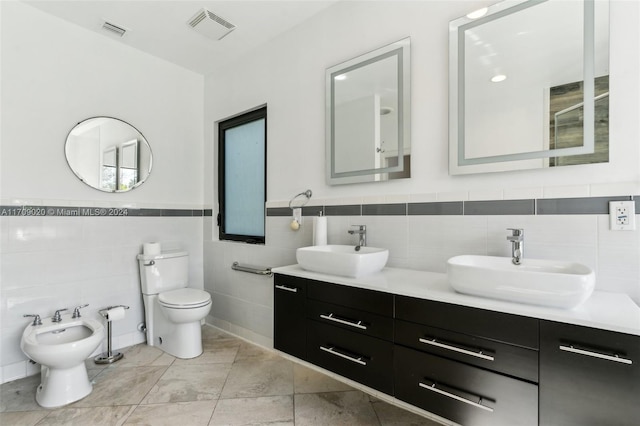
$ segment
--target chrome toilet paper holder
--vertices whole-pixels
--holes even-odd
[[[99,355],[94,358],[94,362],[97,364],[110,364],[115,362],[123,358],[123,354],[119,352],[113,353],[112,350],[112,320],[109,319],[109,310],[116,308],[123,308],[128,311],[129,306],[123,305],[113,305],[98,311],[107,321],[107,351]]]

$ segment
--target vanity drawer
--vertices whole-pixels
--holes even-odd
[[[387,317],[364,311],[354,309],[338,305],[312,300],[308,300],[307,305],[307,317],[322,323],[328,324],[362,334],[371,336],[390,341],[393,341],[393,318]]]
[[[360,310],[375,313],[384,316],[392,317],[394,309],[394,295],[387,293],[335,284],[314,281],[308,280],[308,298],[317,300],[337,305],[349,307]]]
[[[491,426],[502,425],[538,425],[538,389],[536,385],[443,358],[402,347],[396,345],[395,356],[395,397],[463,425]]]
[[[534,349],[538,349],[539,345],[538,341],[539,329],[538,320],[531,318],[515,315],[431,301],[403,296],[396,296],[396,318],[403,320],[461,333]]]
[[[307,320],[307,353],[309,362],[376,389],[393,396],[393,343],[317,322],[312,320]]]
[[[395,342],[407,346],[426,352],[520,378],[534,382],[538,382],[538,351],[459,333],[419,324],[396,320],[395,327]]]

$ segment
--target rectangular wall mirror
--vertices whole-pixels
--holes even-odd
[[[608,1],[518,0],[502,2],[469,14],[450,23],[450,116],[449,129],[450,175],[552,167],[607,162],[609,157],[609,20]]]
[[[327,181],[330,185],[382,181],[410,177],[410,39],[406,38],[332,67],[326,70],[326,171]]]

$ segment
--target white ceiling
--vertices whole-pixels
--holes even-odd
[[[269,40],[303,22],[339,0],[230,0],[206,1],[174,0],[83,0],[22,0],[27,4],[65,20],[201,74],[209,74],[217,68],[249,52]],[[210,39],[196,32],[187,24],[203,7],[237,26],[235,30],[219,41]],[[127,29],[127,33],[122,38],[101,28],[104,20]]]

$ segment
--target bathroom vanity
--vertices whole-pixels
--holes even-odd
[[[505,302],[460,294],[451,289],[444,274],[388,268],[377,274],[357,279],[313,273],[294,265],[274,269],[274,348],[362,384],[369,388],[454,422],[466,425],[566,425],[635,424],[640,415],[637,397],[640,393],[640,310],[627,295],[596,292],[583,304],[571,311]]]

